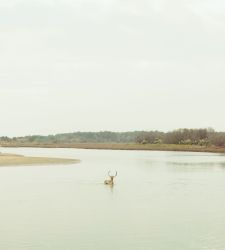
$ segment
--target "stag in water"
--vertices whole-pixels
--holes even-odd
[[[109,185],[113,185],[114,183],[114,179],[117,175],[117,170],[115,175],[110,175],[110,171],[109,170],[108,175],[110,178],[109,180],[105,180],[104,183],[104,184]]]

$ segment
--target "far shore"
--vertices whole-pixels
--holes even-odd
[[[221,153],[225,153],[225,147],[205,146],[193,145],[189,145],[167,144],[146,144],[124,143],[74,143],[62,144],[58,143],[50,144],[37,144],[33,143],[29,144],[25,143],[16,144],[9,143],[11,144],[3,144],[0,146],[5,147],[28,147],[49,148],[69,148],[86,149],[119,150],[139,150],[160,151],[174,151],[195,152],[202,152]]]
[[[7,166],[12,166],[31,165],[42,165],[61,164],[69,164],[78,163],[79,161],[80,160],[72,159],[57,158],[43,157],[30,157],[21,155],[13,154],[7,154],[3,153],[1,154],[0,155],[0,167]]]

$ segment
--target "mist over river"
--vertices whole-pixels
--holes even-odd
[[[225,154],[177,152],[94,150],[77,149],[23,148],[0,148],[1,153],[12,153],[30,156],[42,156],[81,159],[81,163],[68,165],[0,167],[0,249],[9,250],[35,249],[60,250],[198,250],[225,250]],[[118,171],[118,175],[115,179],[115,185],[112,187],[104,185],[108,170]]]

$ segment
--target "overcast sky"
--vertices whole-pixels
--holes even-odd
[[[61,132],[110,130],[116,131],[137,130],[160,130],[167,131],[182,127],[195,128],[212,127],[217,130],[225,131],[225,0],[53,0],[0,0],[0,135],[12,136],[34,134],[53,134]]]

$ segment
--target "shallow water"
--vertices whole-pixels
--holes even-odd
[[[32,249],[101,250],[216,250],[225,249],[225,155],[204,153],[163,152],[145,151],[128,151],[61,149],[1,148],[1,152],[15,153],[36,156],[46,156],[79,158],[83,161],[79,164],[68,165],[13,167],[0,167],[0,249]],[[119,171],[113,188],[102,184],[107,175],[109,169]]]

